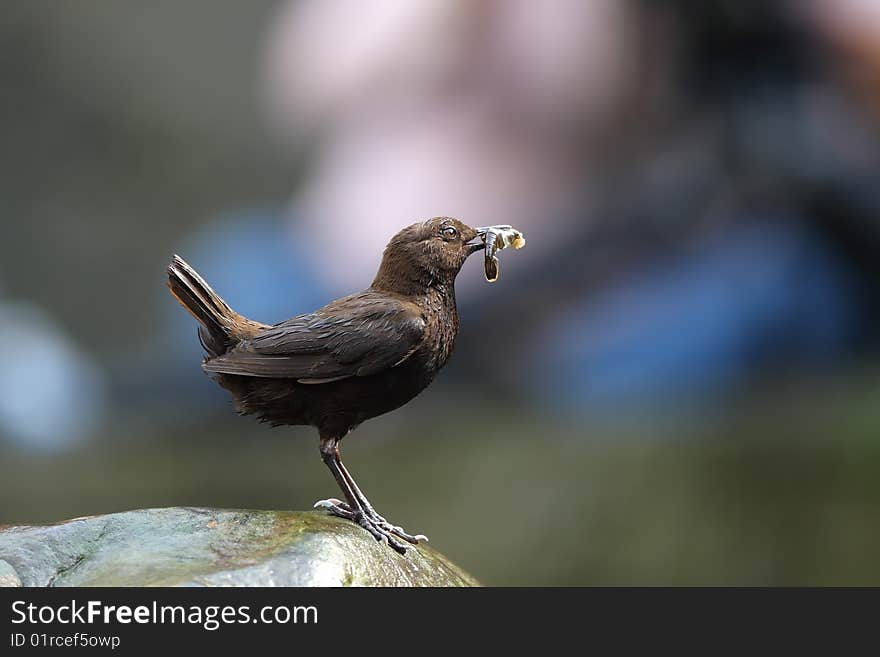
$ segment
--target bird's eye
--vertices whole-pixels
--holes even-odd
[[[442,229],[441,232],[442,235],[447,238],[455,238],[458,234],[456,229],[451,226],[447,226]]]

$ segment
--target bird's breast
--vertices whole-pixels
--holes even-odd
[[[430,299],[425,311],[426,323],[425,338],[420,349],[427,360],[427,366],[435,371],[443,367],[452,355],[459,326],[457,311],[453,296],[452,301],[441,298]]]

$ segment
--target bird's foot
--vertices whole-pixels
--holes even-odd
[[[362,513],[352,510],[348,504],[335,498],[317,501],[314,508],[324,508],[332,515],[348,519],[366,529],[378,540],[387,542],[394,549],[402,554],[406,552],[407,546],[396,539],[399,538],[414,545],[428,541],[427,537],[421,534],[413,535],[406,532],[402,527],[393,525],[369,507]]]

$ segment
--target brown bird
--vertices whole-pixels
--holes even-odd
[[[403,554],[407,543],[416,544],[426,537],[411,534],[385,520],[374,509],[340,459],[340,441],[361,422],[401,407],[428,386],[450,357],[459,327],[454,281],[467,257],[483,248],[487,228],[472,228],[453,218],[439,217],[404,228],[389,241],[373,283],[366,290],[340,298],[313,312],[299,315],[272,326],[253,321],[233,311],[187,263],[175,255],[168,269],[168,285],[174,297],[199,321],[198,337],[207,354],[201,366],[231,395],[240,414],[252,414],[273,425],[311,425],[319,431],[321,458],[334,477],[346,500],[329,499],[316,503],[334,515],[350,519]]]

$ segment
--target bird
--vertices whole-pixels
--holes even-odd
[[[175,254],[167,269],[169,291],[198,322],[198,338],[205,352],[201,368],[231,395],[236,411],[276,426],[305,425],[317,428],[321,459],[335,479],[344,499],[321,500],[314,505],[335,516],[350,520],[401,554],[428,538],[421,534],[411,534],[378,514],[342,462],[340,443],[359,424],[403,406],[427,387],[452,355],[460,324],[453,284],[468,256],[485,249],[485,236],[493,227],[473,228],[452,217],[436,217],[407,226],[392,237],[384,250],[377,273],[368,288],[332,301],[316,311],[300,314],[274,325],[261,324],[234,311],[189,264]]]

